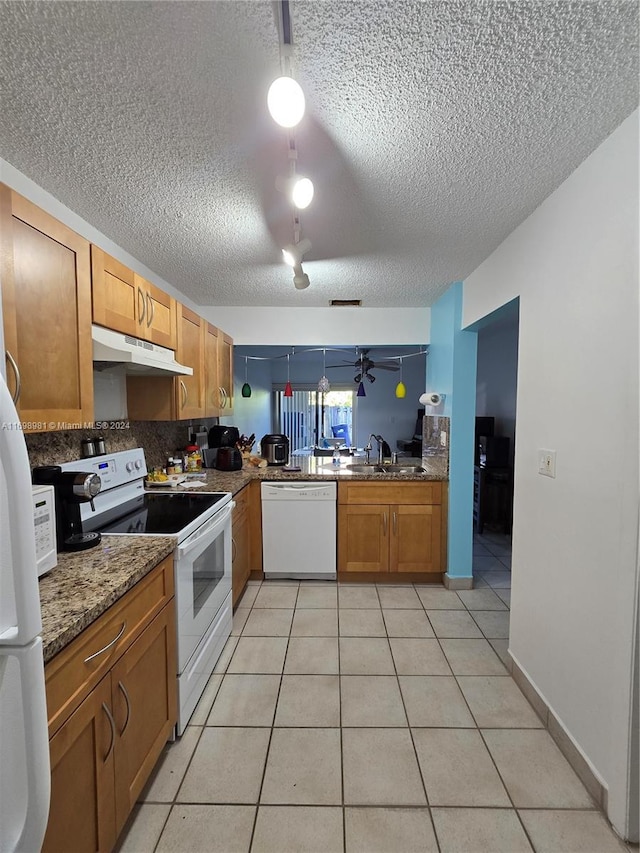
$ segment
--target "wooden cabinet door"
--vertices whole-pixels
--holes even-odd
[[[235,496],[236,506],[233,511],[232,522],[232,602],[234,607],[240,598],[248,580],[250,572],[249,543],[250,528],[249,523],[249,500],[248,487]]]
[[[205,417],[216,417],[220,415],[219,404],[220,393],[219,388],[218,357],[218,344],[220,333],[216,327],[207,322],[205,332],[204,360],[205,366]]]
[[[178,346],[177,357],[179,362],[193,368],[193,376],[178,376],[176,381],[177,393],[176,407],[178,419],[203,418],[205,409],[204,400],[204,351],[205,325],[206,321],[183,305],[178,305]]]
[[[389,506],[381,505],[347,505],[338,505],[338,571],[349,572],[389,572]]]
[[[93,322],[98,325],[139,338],[139,324],[145,310],[144,294],[136,285],[134,273],[122,263],[109,255],[93,243],[91,249],[93,316]]]
[[[441,572],[441,505],[394,505],[390,507],[391,521],[390,554],[390,572]]]
[[[59,853],[72,850],[76,853],[92,853],[96,851],[111,851],[116,840],[114,781],[114,752],[116,740],[115,725],[112,721],[110,676],[108,674],[86,698],[50,741],[51,771],[51,798],[49,820],[43,846],[43,853]]]
[[[0,185],[0,246],[3,314],[9,388],[17,398],[17,406],[25,431],[71,428],[72,424],[81,424],[93,421],[93,369],[92,364],[90,251],[89,242],[4,185]]]
[[[232,414],[233,410],[233,339],[219,330],[218,339],[218,360],[219,412],[220,416],[226,416]]]
[[[138,327],[137,336],[160,346],[175,350],[177,346],[176,303],[174,299],[162,290],[135,273],[136,292],[138,300],[142,300],[143,306],[142,311],[138,313]]]
[[[174,604],[173,600],[158,615],[115,665],[111,672],[112,707],[117,733],[115,753],[115,770],[116,834],[120,832],[164,746],[169,738],[177,717],[177,683],[176,638]]]

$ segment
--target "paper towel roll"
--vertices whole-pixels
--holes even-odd
[[[420,396],[419,401],[421,404],[426,405],[437,406],[442,402],[443,396],[435,392],[425,392]]]

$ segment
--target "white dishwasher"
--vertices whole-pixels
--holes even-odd
[[[310,482],[289,481],[285,482],[261,482],[262,513],[263,569],[266,578],[336,579],[336,504],[337,488],[335,482]]]

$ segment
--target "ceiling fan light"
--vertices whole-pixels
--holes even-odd
[[[365,397],[366,395],[365,389],[363,384],[362,381],[360,381],[356,396],[359,397]]]
[[[285,76],[275,79],[268,90],[267,99],[267,105],[270,113],[275,122],[281,126],[287,128],[295,127],[303,117],[305,110],[305,98],[302,88],[292,77]]]
[[[354,382],[357,383],[361,383],[362,378],[362,374],[360,373],[358,373],[354,378]]]
[[[296,180],[291,191],[291,198],[294,205],[299,209],[306,209],[312,200],[314,195],[314,186],[312,182],[309,178],[303,177]]]
[[[369,373],[366,373],[365,376],[368,381],[372,383],[375,382],[376,378],[376,377]]]

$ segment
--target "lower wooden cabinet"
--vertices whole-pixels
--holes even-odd
[[[233,497],[236,505],[233,511],[232,522],[232,602],[235,607],[243,592],[250,574],[250,562],[249,487],[245,487]]]
[[[111,850],[174,727],[177,713],[176,638],[174,600],[172,596],[156,615],[157,604],[148,599],[148,619],[139,621],[140,629],[128,645],[112,647],[108,669],[96,686],[88,677],[89,691],[85,694],[81,688],[74,690],[73,712],[59,725],[50,740],[51,770],[51,803],[49,821],[43,847],[44,853],[80,853]],[[86,647],[82,634],[53,660],[60,667],[59,657],[69,658],[58,672],[69,671],[75,657],[88,668],[104,667],[104,661],[97,657],[87,663]],[[127,599],[140,601],[139,591],[135,587],[100,618],[107,625],[113,622],[113,610],[126,614],[132,611]],[[172,568],[172,559],[168,558],[139,583],[147,589],[154,589],[153,574],[162,579]],[[53,699],[48,693],[49,719],[59,720],[60,694]]]
[[[345,573],[375,574],[382,573],[439,573],[443,571],[444,541],[442,484],[438,482],[420,482],[402,483],[394,482],[362,482],[338,483],[338,571]]]

